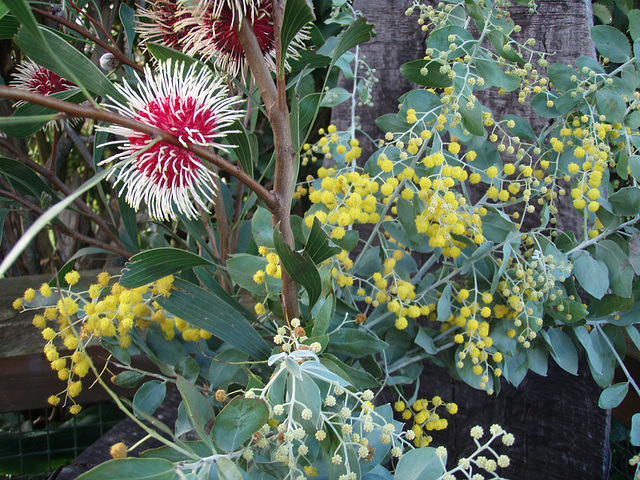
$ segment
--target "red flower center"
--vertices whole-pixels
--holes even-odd
[[[157,0],[153,7],[153,12],[156,17],[156,22],[161,39],[164,45],[174,48],[181,44],[183,37],[188,29],[176,29],[175,25],[178,21],[183,20],[191,15],[184,11],[178,13],[177,2],[169,0]]]
[[[213,26],[216,36],[213,40],[217,46],[219,50],[226,53],[235,59],[239,59],[243,56],[244,52],[238,38],[238,34],[233,25],[233,15],[231,11],[228,7],[224,7],[218,19],[213,20]],[[253,20],[252,26],[260,48],[263,54],[267,55],[275,49],[275,39],[272,15],[272,7],[270,2],[259,7]]]
[[[76,86],[72,83],[67,81],[56,74],[42,67],[38,67],[36,72],[31,77],[28,83],[27,89],[34,92],[45,95],[48,95],[68,90]]]
[[[204,145],[215,140],[216,132],[216,122],[214,113],[203,105],[198,103],[193,97],[181,97],[172,95],[167,97],[155,99],[138,112],[136,119],[174,135],[183,143],[194,143]],[[142,151],[138,157],[136,164],[139,171],[157,185],[167,188],[183,187],[188,185],[192,185],[199,169],[203,167],[201,161],[192,153],[183,148],[176,146],[164,141],[159,141],[147,148],[152,140],[148,135],[136,132],[128,138],[133,150]]]

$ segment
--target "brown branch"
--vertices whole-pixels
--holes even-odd
[[[101,22],[99,22],[92,17],[72,2],[70,1],[67,3],[75,10],[80,13],[94,25],[100,30],[101,30],[106,37],[111,41],[113,45],[117,45],[115,39],[111,36],[110,32],[105,29]]]
[[[49,225],[53,228],[61,233],[77,240],[112,252],[126,258],[130,257],[131,253],[121,247],[107,244],[96,239],[79,233],[79,232],[64,227],[52,221]],[[33,212],[38,215],[42,215],[45,211],[37,205],[25,198],[10,191],[0,189],[0,194],[4,195],[15,200],[23,205]]]
[[[255,193],[270,211],[275,211],[278,205],[277,197],[246,173],[239,167],[232,164],[220,156],[203,147],[191,144],[186,146],[181,143],[176,136],[170,134],[156,127],[104,109],[91,106],[78,105],[46,96],[6,86],[0,85],[0,97],[16,100],[22,100],[66,113],[71,118],[79,117],[92,119],[117,124],[148,135],[153,138],[158,137],[169,144],[177,146],[193,153],[199,157],[209,162],[235,177]]]
[[[110,45],[91,33],[87,30],[68,20],[54,15],[50,13],[31,6],[33,12],[51,20],[59,23],[92,41],[108,52],[113,54],[121,62],[133,68],[142,73],[144,70],[142,66],[137,64],[124,55],[119,48]],[[89,15],[84,14],[89,18]],[[112,41],[114,40],[109,36]]]
[[[0,146],[12,152],[17,157],[19,161],[40,174],[65,195],[70,195],[74,192],[56,176],[53,172],[34,161],[29,157],[9,143],[4,140],[0,139]],[[121,239],[110,229],[104,219],[94,212],[81,199],[76,198],[73,203],[113,240],[122,247]]]
[[[277,85],[274,83],[251,25],[247,18],[243,18],[238,34],[238,38],[264,101],[268,117],[272,127],[275,153],[274,192],[276,199],[276,208],[271,210],[274,228],[280,228],[285,244],[292,249],[294,248],[294,238],[290,222],[290,204],[293,194],[294,177],[293,166],[294,157],[286,92],[286,81],[284,71],[280,68],[282,56],[280,45],[280,36],[284,10],[284,1],[272,0],[274,29],[276,50]],[[283,268],[282,277],[282,292],[281,301],[287,322],[299,316],[298,293],[298,285]]]

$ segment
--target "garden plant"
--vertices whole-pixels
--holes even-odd
[[[1,37],[14,40],[16,65],[11,82],[0,87],[0,97],[14,101],[14,114],[1,118],[0,224],[23,218],[24,231],[0,266],[5,275],[32,242],[72,238],[77,251],[62,260],[50,282],[30,288],[14,304],[16,310],[34,312],[33,325],[42,331],[44,354],[62,382],[47,401],[79,414],[78,394],[84,389],[105,387],[119,407],[148,434],[140,443],[113,445],[113,457],[79,478],[230,479],[499,479],[516,438],[497,424],[474,426],[469,433],[478,449],[463,458],[448,458],[447,446],[434,444],[431,432],[444,429],[459,407],[446,398],[418,396],[424,362],[433,362],[473,387],[497,396],[504,381],[518,387],[529,370],[544,373],[550,360],[575,375],[581,355],[602,392],[599,407],[610,410],[638,386],[624,365],[626,339],[640,349],[638,289],[640,268],[640,111],[640,10],[629,10],[624,29],[601,23],[590,30],[599,58],[579,57],[570,65],[557,63],[512,21],[507,0],[467,0],[425,4],[411,0],[400,13],[418,21],[427,37],[424,56],[402,66],[401,73],[417,87],[400,98],[397,112],[378,112],[379,139],[364,135],[354,108],[370,104],[376,77],[357,47],[375,35],[375,26],[344,0],[156,0],[137,10],[125,3],[93,12],[97,4],[65,1],[55,6],[17,0],[1,0]],[[98,254],[128,262],[116,273],[100,273],[87,290],[79,289],[76,262]],[[549,122],[538,132],[522,117],[486,108],[481,99],[511,94]],[[182,396],[175,424],[165,424],[152,416],[172,387]],[[352,111],[348,129],[337,129],[325,112],[344,102]],[[100,372],[86,349],[100,343],[111,356]],[[164,445],[131,458],[126,454],[151,437]],[[67,137],[77,151],[62,167],[55,160]],[[90,220],[85,231],[62,221],[61,212]],[[131,362],[138,354],[149,358],[158,369],[147,373]],[[113,384],[135,390],[131,401],[112,392]],[[633,419],[632,442],[640,446],[640,424]],[[568,217],[578,220],[575,232],[561,226]],[[529,0],[516,0],[536,15],[536,5]],[[617,366],[627,379],[612,385]],[[337,86],[341,74],[353,88]]]

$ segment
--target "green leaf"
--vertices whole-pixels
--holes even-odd
[[[576,88],[577,84],[577,80],[573,82],[570,78],[575,75],[577,79],[580,78],[579,73],[573,68],[567,65],[558,63],[549,66],[548,69],[549,79],[559,91],[564,92]]]
[[[607,267],[605,263],[594,258],[591,254],[586,251],[578,251],[572,257],[572,262],[574,267],[573,272],[580,285],[591,295],[599,299],[603,298],[609,287],[609,276]]]
[[[258,206],[251,221],[251,224],[253,239],[258,246],[265,246],[269,248],[274,248],[273,239],[273,233],[274,229],[270,212],[265,208]]]
[[[61,212],[69,206],[74,200],[99,183],[111,172],[115,166],[102,171],[80,187],[75,190],[74,193],[54,205],[41,215],[27,230],[20,238],[20,239],[12,248],[0,264],[0,276],[4,274],[17,259],[22,252],[26,249],[29,244],[41,230]]]
[[[452,287],[451,284],[447,284],[438,300],[437,305],[437,322],[446,322],[450,317],[452,312],[451,305],[451,291]]]
[[[126,4],[122,3],[119,10],[119,16],[123,26],[126,36],[127,48],[127,52],[130,56],[133,51],[133,43],[135,35],[135,10],[134,10]]]
[[[191,252],[174,248],[156,248],[134,255],[126,265],[119,282],[123,286],[127,288],[134,288],[149,284],[159,279],[191,267],[202,265],[215,265],[213,262]]]
[[[443,65],[442,63],[435,61],[420,59],[403,64],[400,68],[400,71],[405,78],[412,82],[422,86],[434,88],[445,88],[452,85],[452,80],[448,75],[440,73],[440,69]]]
[[[591,37],[597,49],[602,56],[608,57],[611,62],[618,63],[622,63],[628,60],[630,56],[630,46],[626,36],[619,29],[606,25],[599,25],[591,27]]]
[[[613,208],[613,212],[619,215],[630,216],[634,216],[640,214],[640,189],[636,187],[631,186],[625,187],[610,195],[609,200]]]
[[[318,304],[319,308],[315,314],[311,315],[313,319],[312,337],[317,337],[325,334],[334,315],[336,303],[335,295],[328,295],[325,299]]]
[[[465,9],[467,14],[474,19],[480,21],[480,22],[484,21],[484,17],[481,9],[476,1],[472,0],[465,0]]]
[[[574,328],[574,333],[586,351],[589,362],[591,367],[596,373],[601,375],[603,372],[603,361],[600,350],[595,348],[593,344],[592,338],[587,330],[582,326]]]
[[[281,284],[280,280],[268,275],[265,276],[266,284],[257,284],[253,279],[254,274],[259,270],[265,270],[268,263],[266,258],[248,254],[236,254],[227,260],[227,264],[228,272],[233,281],[243,288],[254,294],[264,296],[266,291],[273,293],[279,293],[281,289]]]
[[[305,250],[309,255],[313,262],[317,265],[330,258],[340,253],[341,249],[336,247],[331,247],[326,234],[322,229],[319,221],[317,217],[314,217],[314,219],[311,230],[309,234]]]
[[[219,480],[244,480],[244,478],[236,463],[232,461],[225,457],[220,457],[216,462]]]
[[[223,300],[216,295],[181,279],[176,279],[173,286],[177,288],[172,291],[169,297],[157,299],[165,309],[195,326],[204,329],[242,351],[257,359],[267,359],[272,351],[266,343],[258,334],[244,316]]]
[[[629,22],[629,33],[633,41],[639,40],[640,36],[640,10],[635,9],[630,11],[627,15]]]
[[[403,455],[397,465],[394,477],[397,480],[438,480],[445,472],[443,461],[446,465],[446,457],[441,460],[436,454],[436,449],[432,447],[425,447],[411,450]]]
[[[640,446],[640,413],[637,413],[632,416],[630,437],[630,441],[633,446]]]
[[[274,233],[274,243],[276,251],[280,259],[281,264],[294,281],[302,285],[307,291],[309,298],[309,308],[310,310],[317,301],[322,293],[322,282],[317,268],[310,256],[306,251],[298,252],[293,250],[285,244],[284,240],[280,231],[277,227]]]
[[[612,20],[611,12],[609,10],[605,5],[598,3],[594,2],[592,6],[593,10],[593,14],[604,24],[610,24]]]
[[[194,383],[197,381],[200,371],[198,364],[194,358],[188,355],[183,357],[175,364],[174,368],[175,372],[189,382]]]
[[[28,3],[23,0],[3,0],[2,2],[20,22],[26,31],[30,32],[32,36],[39,40],[43,44],[45,43],[41,32],[42,32]]]
[[[244,172],[252,177],[254,173],[254,164],[257,160],[258,156],[258,152],[253,150],[251,136],[255,137],[255,134],[247,132],[242,124],[238,119],[230,127],[230,132],[226,133],[227,143],[238,147],[234,152]]]
[[[603,409],[611,409],[617,407],[623,401],[627,394],[629,389],[629,382],[622,382],[610,386],[605,389],[600,395],[598,402],[599,407]]]
[[[187,68],[193,64],[199,65],[196,69],[197,72],[202,68],[207,68],[205,64],[192,57],[172,49],[163,45],[149,42],[151,43],[145,43],[146,47],[156,60],[163,61],[171,59],[184,64]]]
[[[352,23],[342,35],[336,48],[333,55],[331,65],[332,65],[347,51],[356,46],[369,40],[374,35],[373,31],[374,25],[368,24],[366,18],[362,17]]]
[[[424,328],[420,328],[414,340],[414,342],[424,350],[427,354],[432,355],[437,354],[438,350],[433,339],[426,333]]]
[[[472,134],[478,136],[484,136],[485,134],[483,119],[483,110],[480,102],[474,102],[474,107],[470,110],[463,105],[458,112],[462,114],[462,125]]]
[[[461,26],[451,25],[435,29],[428,35],[427,47],[431,48],[439,52],[446,52],[446,57],[448,61],[466,54],[470,54],[476,43],[471,33]],[[452,51],[449,46],[453,43],[459,46]],[[451,36],[455,37],[454,43],[449,40]]]
[[[322,93],[312,93],[302,98],[299,105],[299,129],[302,130],[314,120],[317,111],[322,97]]]
[[[158,380],[152,380],[143,384],[136,393],[133,400],[134,414],[140,412],[147,415],[152,415],[164,400],[166,393],[166,383]]]
[[[601,89],[597,91],[595,96],[596,100],[596,105],[599,115],[606,115],[606,121],[610,123],[622,123],[625,115],[626,105],[622,99],[620,94],[608,89]]]
[[[162,459],[132,458],[126,458],[124,459],[112,459],[100,464],[89,471],[79,476],[77,480],[102,480],[106,479],[133,480],[172,480],[175,476],[174,466],[172,462]]]
[[[629,261],[636,274],[640,276],[640,233],[635,229],[629,241]]]
[[[136,211],[126,200],[126,189],[122,189],[117,198],[119,211],[121,216],[122,223],[124,224],[126,233],[128,235],[130,243],[135,252],[139,252],[139,244],[138,231],[136,217]]]
[[[51,201],[58,201],[58,194],[55,192],[43,181],[39,175],[30,168],[18,161],[2,157],[0,157],[0,171],[3,175],[3,179],[11,184],[14,189],[23,194],[28,196],[32,196],[39,200],[46,196],[50,197]]]
[[[182,377],[183,376],[177,376],[177,385],[183,400],[188,420],[193,427],[200,438],[214,451],[209,430],[214,420],[214,413],[212,407],[199,390],[193,384]]]
[[[618,245],[611,240],[603,240],[596,245],[596,258],[602,261],[606,264],[609,271],[609,280],[610,286],[614,293],[622,297],[627,298],[632,295],[632,283],[634,275],[633,269],[628,261],[628,257]]]
[[[303,27],[315,19],[315,15],[306,0],[286,0],[281,31],[281,52],[287,52],[289,46],[291,42]],[[286,55],[282,55],[282,61],[281,68],[283,68],[286,59]]]
[[[551,328],[547,330],[540,330],[540,333],[548,344],[552,356],[558,365],[567,372],[577,376],[578,366],[578,355],[575,347],[569,336],[558,328]]]
[[[233,452],[243,445],[256,432],[269,420],[269,408],[263,400],[246,398],[239,395],[233,399],[217,416],[213,426],[212,433],[214,441],[218,448],[226,452]]]
[[[484,78],[486,84],[490,86],[500,87],[509,92],[516,90],[520,85],[520,79],[515,75],[506,73],[500,68],[499,64],[493,61],[483,60],[476,60],[476,66],[478,75]]]
[[[33,61],[72,82],[78,82],[90,91],[106,98],[110,97],[126,104],[126,100],[109,79],[84,55],[55,34],[47,30],[40,30],[45,42],[57,55],[57,59],[52,57],[49,53],[33,35],[29,29],[21,29],[14,41]]]
[[[549,107],[548,104],[549,101],[554,101],[554,103],[558,96],[548,92],[540,92],[533,97],[530,103],[536,113],[542,117],[547,118],[554,118],[560,115],[555,105]]]
[[[144,374],[138,372],[126,370],[115,376],[114,380],[114,384],[124,388],[135,388],[138,384],[145,376]]]
[[[379,339],[374,335],[366,331],[353,328],[343,328],[330,336],[330,346],[343,352],[350,354],[351,356],[358,357],[381,352],[388,347],[389,344]]]
[[[348,91],[341,87],[336,87],[324,93],[322,100],[320,104],[320,107],[332,108],[352,98],[352,94]]]

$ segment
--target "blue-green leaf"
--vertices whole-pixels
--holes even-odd
[[[603,298],[609,287],[609,275],[607,267],[605,263],[594,258],[591,254],[586,251],[580,251],[572,256],[573,272],[580,285],[591,295],[599,299]]]
[[[598,403],[599,407],[603,409],[611,409],[616,407],[623,401],[627,394],[629,389],[629,382],[622,382],[610,386],[605,389],[601,394],[599,398]]]
[[[164,399],[166,394],[166,383],[158,380],[152,380],[143,384],[136,393],[133,400],[134,413],[140,412],[147,415],[152,415],[160,405]]]
[[[217,416],[213,426],[212,433],[213,438],[218,448],[226,452],[231,452],[236,450],[240,447],[269,420],[269,409],[263,400],[246,398],[239,395],[233,399]]]
[[[630,55],[630,46],[626,36],[621,31],[614,27],[606,25],[598,25],[591,28],[591,37],[597,49],[602,56],[608,57],[611,62],[622,63],[628,60]]]
[[[175,472],[173,463],[167,460],[154,458],[126,458],[124,459],[112,459],[100,464],[89,471],[79,476],[77,480],[99,480],[110,479],[133,480],[172,480],[175,476]]]

